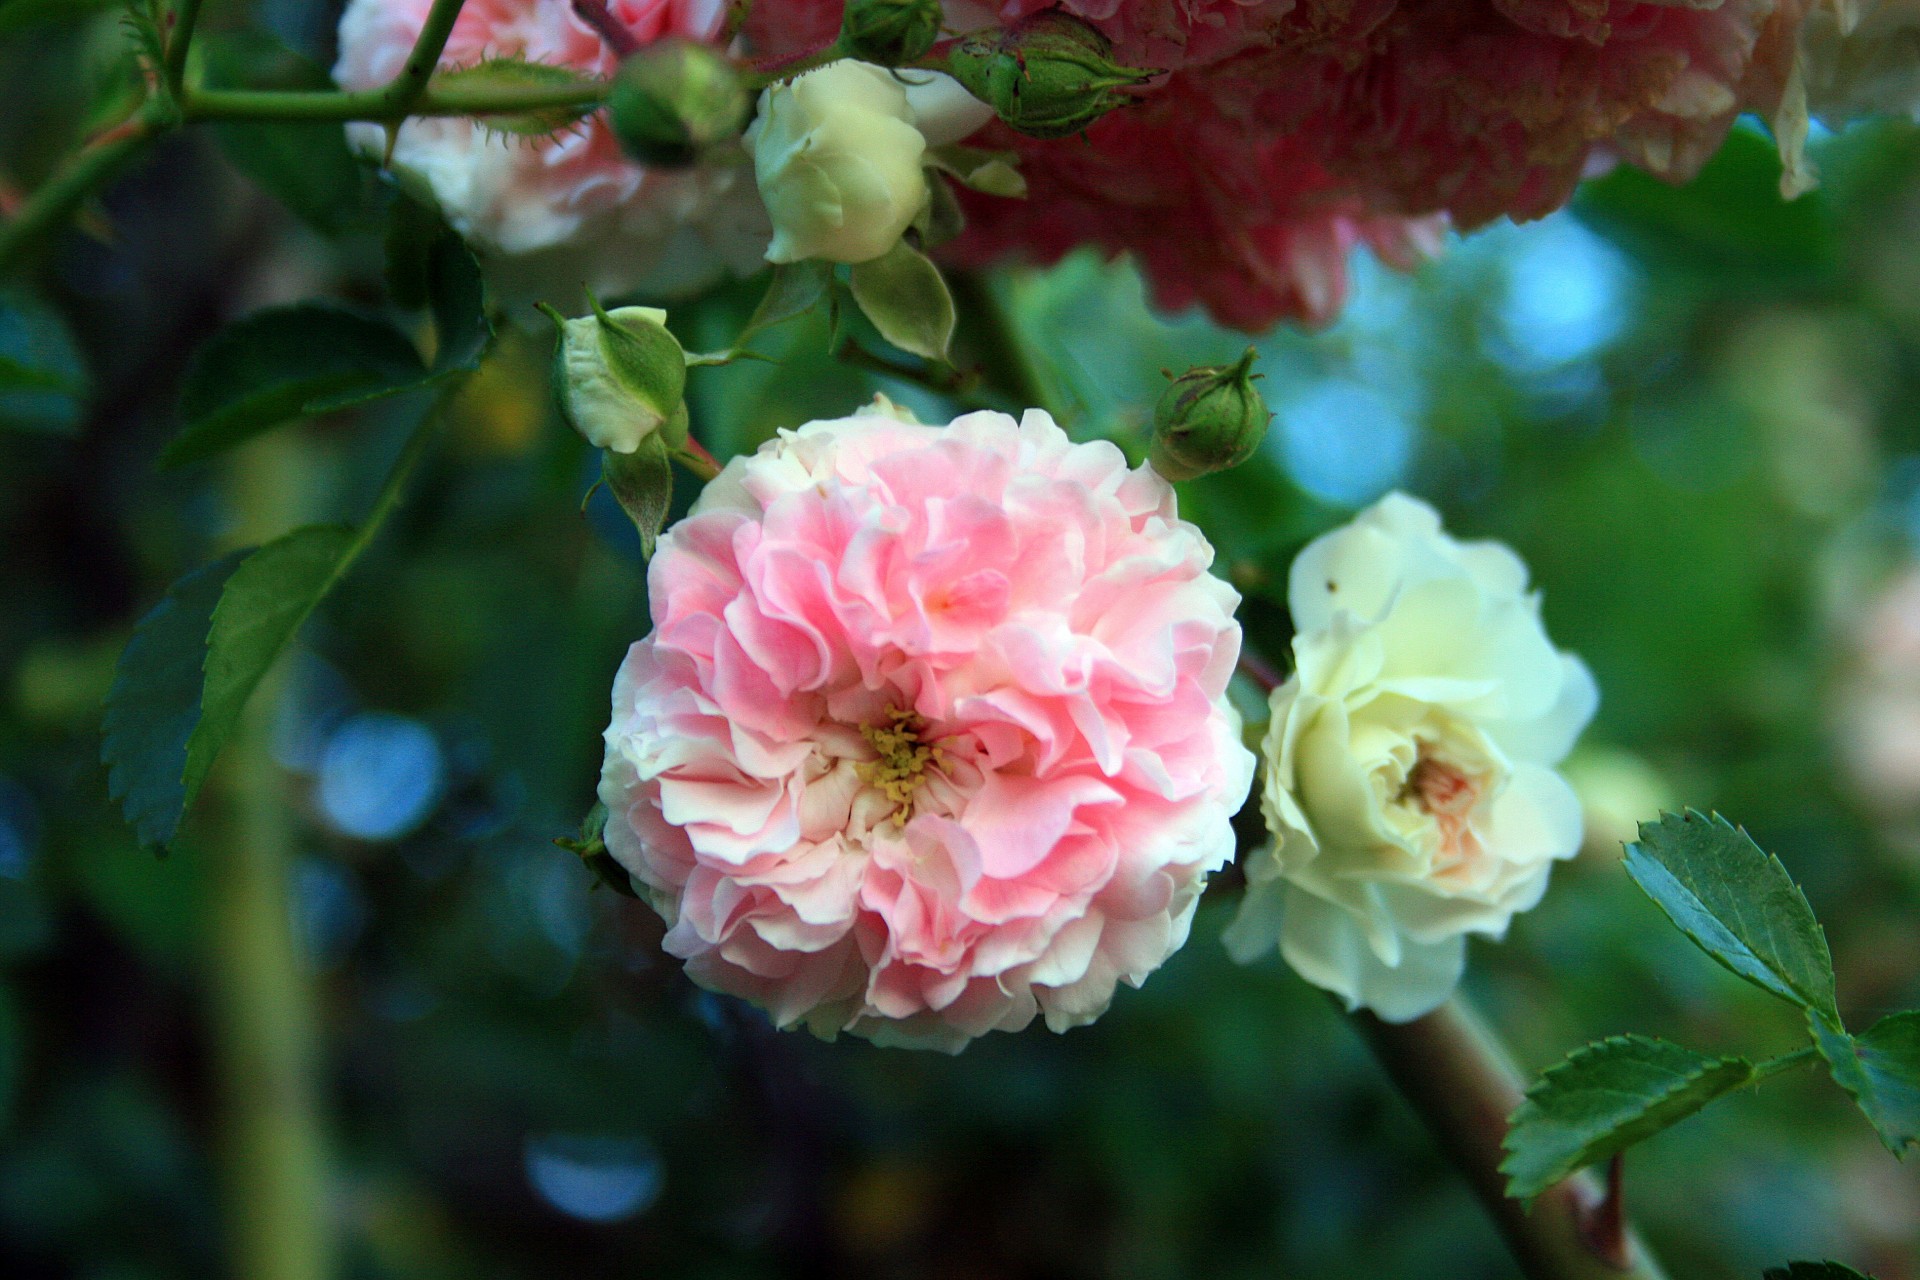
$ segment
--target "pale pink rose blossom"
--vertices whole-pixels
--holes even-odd
[[[426,188],[456,230],[478,250],[496,285],[511,298],[572,304],[582,282],[605,297],[632,292],[678,293],[757,268],[769,231],[748,170],[724,166],[669,172],[648,170],[625,157],[602,112],[551,138],[531,139],[501,135],[468,118],[418,118],[401,126],[392,166],[405,179]],[[439,65],[444,69],[467,67],[491,57],[516,57],[596,75],[609,75],[619,61],[565,0],[468,0]],[[383,86],[403,67],[432,0],[352,0],[342,19],[336,81],[355,91]],[[670,34],[715,43],[724,29],[725,0],[612,0],[608,8],[643,44]],[[348,125],[354,145],[375,157],[385,152],[387,131],[377,124]]]
[[[1108,443],[1073,444],[1044,412],[973,413],[941,429],[874,415],[808,424],[727,465],[686,519],[663,535],[648,574],[654,631],[632,648],[617,677],[600,794],[609,811],[606,842],[670,925],[665,944],[699,984],[761,1004],[777,1024],[952,1051],[989,1030],[1022,1028],[1039,1013],[1057,1031],[1096,1019],[1122,980],[1137,986],[1183,943],[1205,878],[1233,855],[1230,819],[1249,792],[1254,763],[1224,692],[1241,644],[1234,589],[1208,574],[1212,548],[1177,515],[1171,487]]]

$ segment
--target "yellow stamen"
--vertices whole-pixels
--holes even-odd
[[[897,826],[904,826],[913,816],[917,792],[925,782],[928,767],[944,768],[946,760],[940,748],[926,744],[922,737],[927,727],[922,717],[908,708],[889,709],[886,724],[862,726],[861,734],[876,753],[877,759],[856,765],[856,772],[861,779],[877,789],[895,806],[890,820]]]

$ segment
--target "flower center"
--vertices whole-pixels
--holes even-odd
[[[917,793],[926,781],[929,767],[944,768],[947,762],[941,749],[924,741],[927,724],[921,716],[906,707],[889,709],[885,724],[861,726],[860,732],[878,758],[856,765],[856,772],[862,780],[879,791],[894,808],[890,820],[897,826],[903,826],[913,817]]]
[[[1423,748],[1405,782],[1400,797],[1403,802],[1410,801],[1424,812],[1440,817],[1459,817],[1470,811],[1478,798],[1480,789],[1476,780],[1459,767],[1427,754]]]
[[[1479,841],[1470,824],[1471,813],[1487,788],[1488,779],[1429,753],[1426,744],[1422,743],[1415,764],[1408,774],[1398,798],[1433,818],[1439,835],[1438,858],[1433,871],[1440,874],[1457,868],[1464,870],[1481,850]]]

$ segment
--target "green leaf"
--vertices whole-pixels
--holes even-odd
[[[60,315],[27,294],[10,291],[0,295],[0,426],[50,434],[73,435],[78,431],[89,381],[77,347]]]
[[[425,203],[402,191],[396,193],[391,202],[384,239],[386,285],[392,302],[402,310],[414,310],[428,306],[430,292],[429,281],[433,252],[440,238],[451,232],[439,212]]]
[[[1005,198],[1025,198],[1028,184],[1018,170],[1019,154],[1013,151],[990,150],[955,144],[929,150],[926,154],[927,166],[950,175],[970,189]]]
[[[1664,814],[1659,822],[1640,825],[1640,841],[1627,845],[1625,865],[1629,874],[1687,936],[1726,968],[1781,998],[1819,1013],[1833,1025],[1839,1026],[1832,961],[1825,936],[1805,898],[1779,861],[1761,850],[1746,833],[1716,814],[1709,818],[1691,810],[1681,815]]]
[[[182,577],[139,623],[120,658],[106,704],[102,758],[109,768],[108,787],[144,846],[161,847],[171,842],[186,804],[185,776],[188,741],[199,721],[208,630],[223,588],[244,554],[237,552]]]
[[[1852,1097],[1890,1151],[1902,1158],[1908,1145],[1920,1145],[1920,1011],[1908,1011],[1888,1016],[1860,1035],[1850,1036],[1818,1017],[1810,1016],[1808,1024],[1815,1043],[1827,1063],[1833,1079]]]
[[[515,57],[496,57],[483,60],[471,66],[438,73],[432,81],[435,89],[456,88],[479,94],[505,91],[587,85],[590,80],[569,68]],[[560,106],[514,114],[492,114],[476,117],[483,128],[523,137],[542,137],[566,130],[593,112],[593,106]]]
[[[219,752],[238,723],[248,699],[295,633],[338,579],[344,557],[356,534],[353,528],[336,525],[302,527],[250,553],[228,579],[213,611],[206,639],[205,680],[199,703],[200,717],[186,743],[183,804],[190,807]]]
[[[672,494],[672,476],[669,447],[663,431],[655,431],[646,437],[635,452],[626,454],[604,451],[602,473],[608,487],[634,524],[640,536],[643,554],[650,559],[669,511]]]
[[[957,321],[952,295],[935,265],[927,257],[902,241],[880,258],[851,266],[849,280],[853,299],[885,340],[902,350],[944,363]]]
[[[185,428],[161,453],[162,466],[174,467],[213,456],[282,423],[388,396],[422,385],[428,374],[411,342],[388,324],[330,305],[310,303],[260,312],[220,331],[196,354],[186,373],[180,402]]]
[[[1754,1069],[1746,1059],[1710,1057],[1659,1039],[1635,1035],[1609,1038],[1578,1049],[1543,1074],[1510,1119],[1501,1171],[1508,1176],[1508,1196],[1528,1200],[1578,1170],[1654,1135],[1753,1078]]]
[[[364,210],[368,180],[365,168],[353,157],[340,124],[317,122],[222,122],[214,126],[215,138],[231,163],[309,225],[327,235],[336,236],[357,225]],[[204,55],[209,87],[291,90],[327,90],[333,87],[327,72],[261,31],[214,32],[196,43]]]
[[[813,309],[826,294],[832,279],[831,271],[826,263],[810,259],[792,263],[775,265],[768,287],[737,341],[744,343],[751,335],[798,317]]]
[[[1871,1276],[1840,1263],[1829,1261],[1795,1261],[1784,1267],[1770,1268],[1764,1273],[1763,1280],[1874,1280]]]
[[[456,370],[470,371],[478,366],[494,334],[486,312],[481,271],[471,251],[457,235],[449,230],[436,239],[428,252],[426,278],[427,300],[436,323],[436,350],[433,368],[436,374]]]
[[[123,1],[121,0],[0,0],[0,36],[12,35],[38,26],[77,21],[91,16]]]

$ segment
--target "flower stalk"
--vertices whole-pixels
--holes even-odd
[[[1506,1178],[1500,1171],[1508,1118],[1523,1100],[1523,1083],[1504,1045],[1473,1009],[1457,996],[1428,1015],[1403,1024],[1388,1023],[1363,1010],[1349,1017],[1384,1071],[1426,1125],[1437,1143],[1485,1209],[1528,1280],[1665,1280],[1665,1274],[1626,1218],[1617,1180],[1610,1195],[1586,1172],[1544,1191],[1529,1207],[1506,1196]]]

